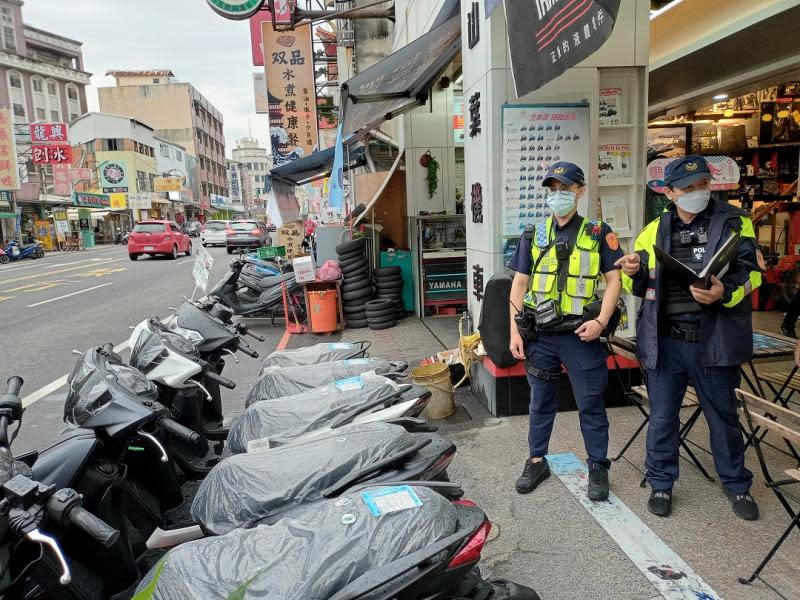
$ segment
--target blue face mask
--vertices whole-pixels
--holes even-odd
[[[577,201],[575,192],[564,190],[560,190],[556,191],[548,191],[546,196],[547,205],[557,217],[563,217],[569,214],[575,207]]]

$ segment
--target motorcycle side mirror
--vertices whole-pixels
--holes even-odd
[[[76,349],[73,349],[72,351],[72,355],[75,356],[84,356],[84,353]]]

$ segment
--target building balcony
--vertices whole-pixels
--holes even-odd
[[[89,73],[33,59],[23,56],[5,51],[0,51],[0,66],[12,69],[33,73],[47,77],[52,77],[83,85],[89,85],[91,74]]]

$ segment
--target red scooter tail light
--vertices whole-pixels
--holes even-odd
[[[445,453],[438,459],[427,473],[425,477],[429,480],[432,480],[446,470],[449,465],[455,456],[456,450],[454,449]]]
[[[465,544],[448,564],[448,569],[453,569],[468,564],[476,563],[480,560],[482,549],[486,541],[491,528],[491,524],[487,519],[481,525],[472,535]],[[463,504],[470,501],[456,501],[455,504]]]

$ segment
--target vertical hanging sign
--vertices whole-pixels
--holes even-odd
[[[279,166],[310,154],[318,145],[315,79],[313,67],[312,34],[310,25],[303,25],[291,31],[274,31],[270,22],[262,22],[262,30],[267,88],[270,99],[270,137],[275,166]]]
[[[10,109],[0,109],[0,190],[15,190],[19,189],[19,185],[17,156],[13,126],[13,122]]]

